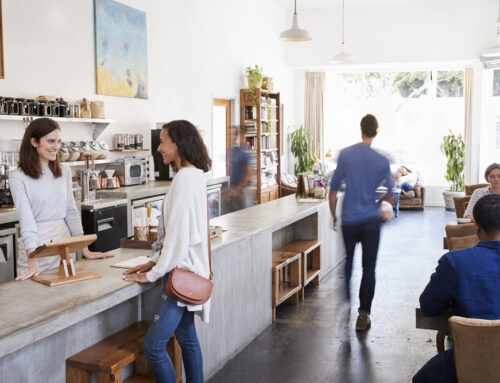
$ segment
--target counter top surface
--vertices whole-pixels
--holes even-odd
[[[286,197],[268,202],[211,219],[209,224],[223,227],[225,231],[220,237],[216,238],[212,241],[212,249],[216,249],[240,240],[248,236],[264,230],[268,230],[275,231],[317,211],[318,207],[328,203],[328,199],[320,199],[314,202],[298,202],[294,194]]]
[[[97,190],[97,196],[101,198],[124,198],[132,200],[141,198],[145,198],[158,195],[165,194],[168,190],[171,184],[171,181],[153,181],[140,185],[126,186],[112,190]],[[224,177],[207,178],[207,186],[227,182],[229,181],[229,177],[223,176]]]
[[[0,209],[0,225],[3,224],[14,222],[18,221],[17,213],[15,208],[10,208],[6,209]]]
[[[99,278],[50,287],[31,280],[6,282],[0,285],[0,324],[0,358],[5,355],[25,346],[25,342],[35,343],[37,335],[41,338],[59,330],[60,323],[49,323],[53,321],[64,321],[64,325],[68,327],[74,323],[94,314],[91,310],[84,310],[71,318],[60,317],[65,313],[77,311],[87,304],[120,292],[120,298],[114,297],[112,301],[116,303],[130,298],[151,287],[150,283],[142,285],[125,281],[120,277],[124,269],[111,267],[110,266],[126,259],[141,255],[150,255],[150,250],[124,249],[113,250],[114,257],[100,260],[82,260],[76,262],[76,269],[84,269],[96,272],[103,275]],[[43,331],[37,330],[35,334],[8,342],[11,336],[44,325]]]
[[[110,266],[126,259],[141,255],[150,255],[150,250],[118,249],[110,252],[116,257],[100,260],[83,260],[76,262],[77,270],[82,268],[99,273],[102,277],[90,280],[49,287],[31,280],[19,282],[14,281],[0,284],[0,336],[0,358],[72,325],[133,297],[152,287],[151,284],[128,283],[122,280],[121,275],[124,269],[114,268]],[[294,196],[290,196],[212,219],[210,225],[219,225],[226,231],[219,237],[211,241],[215,257],[217,249],[238,241],[264,230],[275,231],[314,213],[329,201],[323,200],[312,202],[298,202]]]
[[[84,202],[81,203],[81,209],[84,210],[90,210],[103,209],[109,207],[120,205],[126,205],[128,201],[126,198],[103,198],[101,199],[97,199],[92,201]]]

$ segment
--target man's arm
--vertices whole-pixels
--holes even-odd
[[[451,305],[452,295],[456,288],[456,277],[454,271],[446,254],[440,258],[435,273],[432,274],[431,279],[420,296],[420,303],[422,314],[429,316],[436,316],[445,310],[449,309]]]
[[[393,181],[391,175],[389,163],[387,163],[386,175],[385,178],[384,182],[386,187],[387,187],[387,193],[380,197],[379,202],[378,200],[379,205],[384,201],[386,201],[390,203],[394,200],[396,196],[393,191]]]
[[[329,203],[330,209],[333,219],[333,229],[336,230],[336,223],[337,219],[336,215],[337,197],[337,191],[335,190],[331,190],[329,194]]]

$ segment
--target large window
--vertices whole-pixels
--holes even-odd
[[[437,71],[391,72],[380,72],[331,74],[327,76],[325,95],[325,151],[331,150],[334,155],[342,148],[360,141],[359,123],[364,114],[371,113],[378,118],[380,126],[379,133],[373,146],[383,151],[389,156],[394,167],[405,164],[412,170],[417,170],[426,184],[444,185],[448,182],[444,179],[446,160],[440,149],[442,138],[450,130],[463,136],[464,128],[464,107],[463,92],[464,72],[460,70]]]

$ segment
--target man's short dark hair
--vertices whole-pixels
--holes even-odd
[[[486,233],[492,234],[500,231],[500,195],[494,194],[487,194],[478,200],[475,205],[473,209],[473,216],[478,226],[480,226]]]
[[[360,123],[362,133],[367,137],[374,138],[377,134],[378,126],[378,122],[375,116],[370,114],[366,114],[362,119]]]

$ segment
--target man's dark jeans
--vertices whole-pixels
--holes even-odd
[[[359,295],[360,300],[359,315],[369,315],[371,311],[371,306],[374,295],[375,285],[375,270],[378,250],[380,237],[380,219],[376,218],[352,225],[342,225],[342,230],[346,253],[345,278],[347,299],[350,299],[350,285],[355,247],[358,242],[361,242],[362,248],[362,262],[363,272]]]

